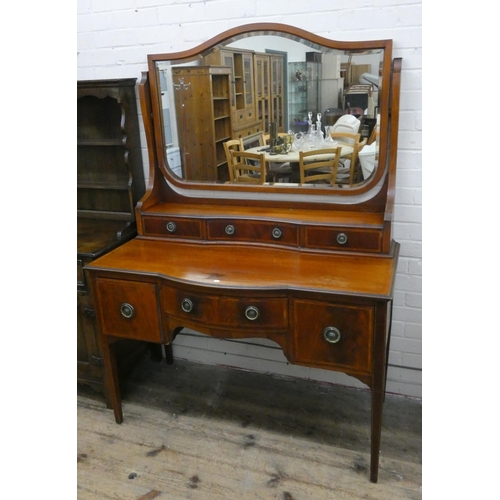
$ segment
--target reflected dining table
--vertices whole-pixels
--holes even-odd
[[[300,156],[300,151],[308,151],[312,148],[306,147],[299,149],[292,147],[291,152],[276,154],[271,152],[269,147],[263,146],[257,146],[244,151],[257,154],[265,153],[265,160],[267,164],[272,163],[282,164],[289,163],[291,168],[291,176],[289,180],[290,183],[300,183],[300,170],[299,166]],[[314,148],[320,154],[321,149],[330,149],[342,146],[341,157],[349,156],[353,151],[353,147],[347,145],[323,142],[323,144]],[[308,161],[315,159],[312,156]]]

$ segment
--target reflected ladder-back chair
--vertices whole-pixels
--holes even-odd
[[[266,165],[264,152],[261,154],[251,153],[244,151],[230,150],[231,160],[230,167],[232,171],[230,175],[231,181],[232,183],[263,184],[266,182]]]
[[[337,175],[336,183],[339,184],[352,186],[355,182],[355,179],[361,175],[358,166],[358,154],[366,144],[366,138],[360,142],[360,134],[358,133],[354,134],[342,132],[333,132],[329,135],[337,144],[349,146],[353,148],[351,153],[343,156],[341,160]]]
[[[244,146],[243,141],[240,137],[239,139],[235,139],[227,141],[223,143],[225,153],[228,166],[229,178],[231,182],[234,180],[233,175],[233,170],[231,167],[232,159],[231,154],[231,150],[244,151]]]
[[[292,175],[292,168],[289,162],[281,163],[274,163],[270,162],[267,167],[268,169],[268,174],[270,175],[272,182],[278,182],[285,179],[289,181]],[[268,146],[270,141],[270,133],[262,133],[259,138],[259,142],[261,146]],[[283,137],[289,135],[286,133],[280,132],[282,133],[278,133],[278,137]]]
[[[334,185],[336,179],[339,162],[342,150],[341,146],[334,148],[305,151],[299,151],[300,185],[310,182],[322,181]]]

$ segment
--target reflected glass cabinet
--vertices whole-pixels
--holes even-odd
[[[286,132],[284,102],[285,102],[284,75],[284,56],[272,54],[271,57],[271,65],[272,69],[271,74],[272,75],[271,79],[272,83],[271,87],[272,97],[272,121],[277,123],[277,132]]]
[[[256,97],[257,111],[257,119],[263,123],[263,130],[267,133],[269,130],[269,123],[271,116],[270,111],[271,107],[270,94],[270,63],[269,56],[264,54],[255,54]]]
[[[225,66],[231,68],[231,91],[233,139],[245,139],[268,130],[270,121],[277,121],[279,131],[284,131],[284,122],[283,95],[284,67],[283,56],[249,51],[224,48],[226,49],[217,49],[204,57],[204,64],[212,66]]]
[[[240,128],[252,124],[256,119],[254,92],[254,82],[253,53],[249,52],[224,49],[215,51],[210,55],[205,57],[205,64],[213,66],[226,66],[231,68],[231,86],[232,120],[234,128]]]

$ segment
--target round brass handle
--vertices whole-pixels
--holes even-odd
[[[347,243],[348,239],[347,235],[344,233],[339,233],[336,238],[337,242],[341,245],[345,245]]]
[[[230,224],[228,225],[227,225],[225,229],[225,233],[229,235],[233,235],[235,232],[235,226]]]
[[[176,223],[171,221],[166,224],[166,228],[168,232],[172,233],[176,232],[177,228]]]
[[[183,311],[188,313],[192,311],[194,306],[192,301],[190,299],[184,298],[181,303],[181,307]]]
[[[342,336],[340,330],[335,327],[328,327],[324,329],[323,335],[324,339],[329,343],[333,344],[337,343],[341,340]]]
[[[120,308],[121,313],[124,318],[128,319],[132,318],[135,314],[135,312],[134,308],[131,304],[127,303],[123,303]]]
[[[272,234],[273,238],[278,239],[280,239],[282,235],[282,231],[279,228],[275,228],[272,230]]]
[[[258,308],[254,306],[248,306],[245,311],[245,316],[248,320],[253,321],[257,319],[259,317],[260,313]]]

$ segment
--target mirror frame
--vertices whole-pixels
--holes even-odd
[[[230,198],[237,196],[241,199],[260,197],[266,199],[268,194],[291,196],[297,198],[318,196],[325,200],[325,196],[331,199],[331,203],[349,204],[366,201],[379,193],[389,168],[390,105],[392,66],[392,40],[338,41],[325,38],[296,27],[277,23],[252,23],[227,30],[195,47],[181,52],[154,54],[148,55],[148,68],[150,77],[152,110],[158,166],[166,181],[182,196],[193,196],[193,192],[199,192],[196,196],[209,195],[208,191],[214,192],[224,198],[226,194]],[[171,61],[179,64],[201,58],[203,53],[220,44],[233,42],[252,35],[256,36],[269,35],[283,35],[297,41],[302,40],[332,49],[355,52],[361,52],[369,50],[383,50],[382,79],[383,83],[379,98],[380,125],[378,138],[379,144],[379,155],[375,175],[358,186],[340,189],[301,186],[257,185],[220,184],[213,182],[192,182],[182,179],[171,172],[168,164],[161,113],[161,93],[159,77],[156,68],[156,63],[162,61]]]

